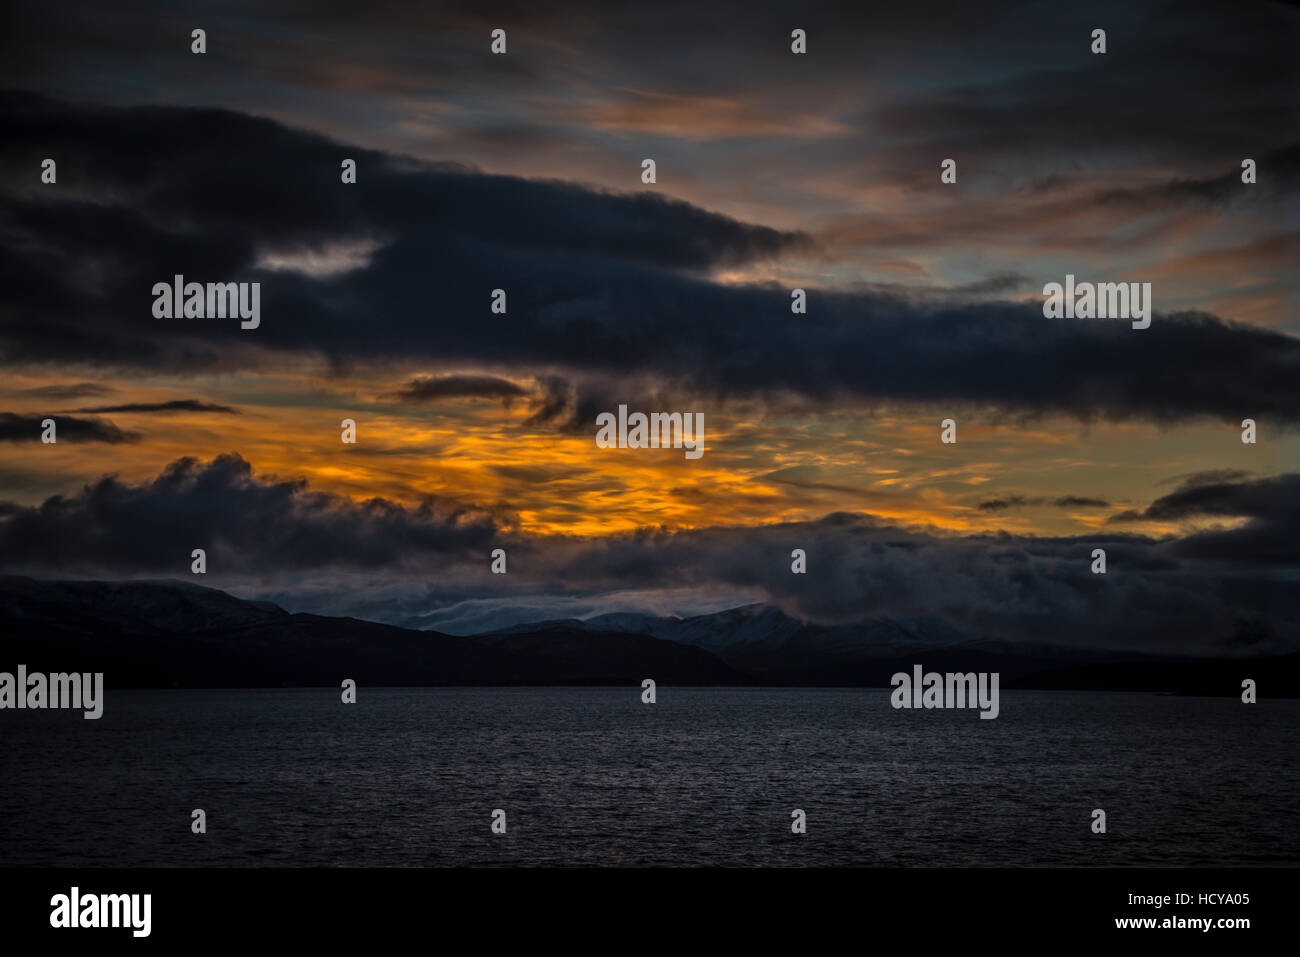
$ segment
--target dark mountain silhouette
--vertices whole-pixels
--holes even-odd
[[[642,635],[611,634],[537,635],[484,640],[417,631],[353,619],[289,613],[269,603],[245,602],[218,590],[179,582],[39,582],[29,578],[0,577],[0,671],[25,663],[30,671],[102,671],[114,687],[262,687],[338,685],[345,676],[361,684],[399,686],[478,684],[638,684],[645,678],[677,685],[722,685],[744,683],[744,677],[707,652]]]
[[[114,687],[246,687],[337,686],[345,676],[363,685],[638,685],[647,676],[664,685],[723,685],[888,687],[893,674],[920,664],[928,671],[997,671],[1003,688],[1152,691],[1187,694],[1238,695],[1243,678],[1254,678],[1263,697],[1300,697],[1300,654],[1248,659],[1192,659],[1026,645],[962,633],[938,619],[823,625],[799,621],[768,605],[754,605],[687,619],[628,614],[539,622],[467,638],[352,619],[290,613],[269,602],[244,601],[218,590],[182,582],[43,582],[23,577],[1,577],[0,582],[0,671],[25,663],[30,671],[102,671]]]
[[[635,614],[610,614],[583,620],[569,619],[522,625],[491,633],[497,635],[574,631],[641,633],[707,650],[760,683],[807,685],[887,685],[902,661],[909,672],[913,663],[944,662],[947,670],[1002,670],[1005,680],[1074,664],[1129,660],[1137,655],[1021,644],[964,633],[941,619],[877,620],[831,625],[796,620],[773,606],[759,603],[686,619]]]
[[[1300,655],[1205,659],[1144,655],[1129,651],[1014,643],[1002,639],[964,633],[939,618],[897,620],[888,619],[833,625],[799,621],[770,605],[759,603],[707,615],[684,618],[622,613],[518,626],[494,634],[527,633],[541,629],[639,632],[709,650],[758,684],[802,686],[889,686],[892,675],[920,663],[929,671],[998,671],[1003,688],[1154,691],[1204,695],[1239,695],[1243,678],[1252,678],[1273,697],[1300,697]]]

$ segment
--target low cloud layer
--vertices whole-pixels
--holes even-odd
[[[698,590],[704,607],[716,608],[722,598],[772,601],[796,616],[825,622],[937,616],[971,635],[1027,642],[1193,654],[1295,648],[1300,634],[1296,495],[1300,475],[1185,489],[1152,504],[1154,510],[1184,509],[1249,519],[1245,525],[1160,540],[1112,533],[1066,538],[943,535],[895,526],[861,514],[836,514],[817,521],[744,528],[722,527],[676,532],[650,530],[595,539],[513,533],[511,515],[433,499],[416,508],[375,500],[362,503],[313,491],[305,483],[258,476],[240,456],[226,455],[207,462],[177,460],[152,482],[132,486],[108,477],[71,497],[53,497],[38,507],[0,509],[0,549],[4,570],[30,574],[189,577],[190,551],[207,549],[209,582],[337,613],[376,613],[376,597],[382,595],[382,618],[408,620],[474,602],[478,619],[503,623],[539,617],[538,609],[608,608],[611,593],[622,593],[624,606],[654,606],[657,596]],[[490,575],[490,551],[505,548],[509,574]],[[807,575],[791,574],[791,550],[807,552]],[[1090,571],[1095,547],[1107,550],[1107,574]],[[1253,564],[1237,561],[1245,550],[1254,550]]]

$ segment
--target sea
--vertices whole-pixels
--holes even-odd
[[[1005,691],[996,720],[980,720],[978,710],[893,710],[887,689],[658,688],[654,704],[642,703],[642,688],[361,688],[354,704],[343,704],[339,689],[112,691],[100,720],[84,720],[79,711],[0,712],[0,866],[181,867],[823,867],[1278,866],[1300,864],[1300,700],[1181,697],[1128,693]],[[195,809],[204,811],[205,833],[194,833]],[[1105,811],[1105,833],[1096,833],[1096,810]]]

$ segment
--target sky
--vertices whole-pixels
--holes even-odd
[[[760,600],[818,622],[933,614],[976,636],[1188,652],[1244,653],[1299,645],[1300,318],[1298,10],[1281,4],[800,4],[476,4],[134,3],[126,10],[17,2],[0,45],[0,235],[0,571],[45,577],[190,578],[191,549],[207,549],[207,584],[300,609],[466,632],[531,620],[629,610],[687,616]],[[1043,286],[1071,274],[1081,281],[1151,283],[1154,316],[1148,330],[1120,321],[1044,318]],[[179,273],[195,282],[260,281],[261,323],[154,316],[152,286]],[[706,452],[597,448],[596,416],[618,409],[703,413]],[[489,552],[506,549],[508,574],[491,575]],[[791,574],[791,549],[808,552],[808,574]],[[1107,575],[1091,573],[1093,548],[1107,549]],[[791,313],[792,289],[807,291],[807,314]],[[58,442],[40,442],[44,418],[57,419]],[[490,53],[492,30],[506,30],[507,54]],[[791,53],[793,29],[806,30],[807,54]],[[190,52],[193,29],[206,30],[207,53]],[[42,159],[56,159],[57,182],[41,182]],[[504,316],[489,309],[496,288],[508,293]],[[940,182],[943,160],[956,160],[956,183]],[[356,183],[341,182],[342,160],[356,161]],[[1091,52],[1095,28],[1106,29],[1107,52]],[[1245,418],[1256,420],[1257,442],[1241,442]],[[356,444],[339,439],[346,418],[356,421]],[[958,441],[939,441],[949,417]]]

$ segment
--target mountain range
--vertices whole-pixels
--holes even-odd
[[[288,612],[273,603],[240,599],[219,590],[179,581],[43,581],[11,575],[0,579],[0,671],[25,663],[30,671],[103,671],[110,686],[144,688],[337,686],[346,677],[371,686],[511,685],[638,685],[646,677],[662,685],[722,686],[731,685],[851,687],[888,687],[891,675],[920,663],[928,671],[999,671],[1002,687],[1149,691],[1217,695],[1239,695],[1242,677],[1257,680],[1261,695],[1300,697],[1300,654],[1241,659],[1154,657],[1128,652],[1012,643],[996,637],[966,634],[941,619],[879,620],[831,625],[800,621],[764,603],[688,618],[625,614],[535,622],[466,637],[359,620]]]

